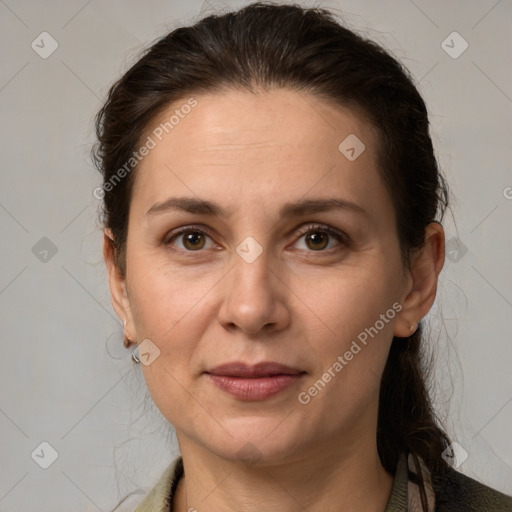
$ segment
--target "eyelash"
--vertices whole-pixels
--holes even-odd
[[[317,224],[309,225],[299,231],[300,238],[308,234],[320,232],[336,238],[342,245],[346,245],[348,242],[348,236],[342,232],[336,230],[325,225]],[[163,242],[166,246],[171,245],[171,243],[181,235],[185,233],[199,233],[212,238],[212,235],[208,229],[194,225],[190,225],[178,229],[172,232],[170,237],[166,237]],[[178,251],[190,253],[199,253],[204,252],[200,249],[195,251],[183,249],[175,249]],[[337,249],[335,248],[315,251],[313,250],[307,251],[310,252],[329,253]]]

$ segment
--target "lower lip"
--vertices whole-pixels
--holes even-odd
[[[288,375],[284,374],[272,376],[253,378],[236,377],[219,375],[207,374],[214,384],[224,391],[241,400],[262,400],[276,395],[300,380],[304,373]]]

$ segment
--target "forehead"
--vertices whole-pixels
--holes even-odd
[[[253,93],[232,90],[194,96],[195,106],[186,98],[171,105],[158,115],[148,126],[142,140],[152,139],[154,146],[138,165],[132,198],[132,206],[141,213],[155,202],[161,201],[172,195],[193,195],[225,203],[243,200],[247,204],[260,205],[295,200],[308,194],[330,193],[335,188],[348,200],[367,200],[369,195],[375,200],[386,200],[384,187],[377,168],[376,147],[378,138],[374,127],[347,108],[336,106],[318,97],[285,89],[279,89],[268,92]]]

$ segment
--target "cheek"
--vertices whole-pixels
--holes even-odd
[[[204,283],[185,283],[183,277],[161,277],[165,274],[147,273],[144,282],[140,284],[139,292],[135,301],[137,305],[134,319],[139,339],[150,338],[159,348],[159,356],[151,365],[142,367],[146,384],[155,404],[171,424],[180,425],[182,411],[188,411],[187,416],[191,419],[200,412],[194,399],[193,375],[195,371],[194,360],[199,342],[204,336],[206,317],[204,309],[204,298],[208,290]]]
[[[383,265],[369,264],[348,269],[342,268],[316,280],[313,287],[310,281],[303,281],[301,287],[297,290],[297,294],[304,298],[314,315],[309,315],[316,318],[319,325],[324,327],[327,337],[349,342],[361,332],[379,322],[377,328],[387,335],[391,332],[396,314],[392,307],[399,295],[398,276],[399,269]],[[383,325],[380,320],[381,314],[385,316]]]
[[[149,339],[158,347],[159,353],[158,358],[149,366],[142,367],[148,388],[157,406],[171,397],[175,404],[178,398],[185,400],[187,394],[183,390],[190,387],[194,374],[197,370],[195,360],[201,340],[205,337],[204,333],[212,319],[211,314],[211,303],[218,277],[214,272],[206,272],[191,268],[179,270],[170,266],[165,258],[146,258],[132,259],[130,290],[130,303],[138,341]],[[175,406],[165,408],[173,410]]]
[[[340,425],[349,430],[360,421],[365,422],[375,414],[379,393],[381,377],[387,358],[393,334],[393,319],[396,313],[385,294],[373,293],[351,294],[344,291],[333,295],[331,305],[326,311],[325,322],[330,328],[322,327],[316,339],[312,341],[315,361],[314,370],[299,391],[303,393],[297,397],[309,415],[304,421],[307,428],[314,430],[316,422],[320,420],[326,429],[337,429]],[[323,296],[323,301],[327,307],[327,296]]]
[[[309,384],[313,383],[320,379],[329,382],[326,386],[330,391],[325,398],[331,397],[335,401],[341,399],[346,404],[350,402],[364,401],[378,392],[381,374],[385,364],[393,336],[393,327],[397,312],[402,306],[395,300],[398,295],[397,276],[398,269],[373,266],[365,268],[361,267],[351,272],[340,272],[339,278],[333,277],[321,284],[315,293],[309,293],[308,303],[315,314],[308,313],[310,325],[311,343],[315,349],[316,366]]]
[[[180,331],[182,324],[189,324],[193,318],[193,325],[198,325],[196,317],[207,297],[214,287],[217,280],[213,272],[171,265],[163,252],[156,257],[142,257],[132,259],[130,290],[130,303],[138,338],[147,337],[163,344],[168,343],[175,337],[175,333]]]

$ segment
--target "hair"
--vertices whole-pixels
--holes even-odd
[[[429,121],[426,106],[408,70],[378,44],[344,27],[329,10],[318,8],[307,8],[294,4],[277,5],[267,2],[256,2],[236,11],[205,17],[190,27],[180,27],[157,40],[109,90],[108,97],[95,119],[97,141],[92,150],[93,159],[106,184],[131,157],[152,121],[171,104],[195,94],[220,92],[230,89],[252,92],[283,88],[315,95],[333,104],[348,108],[368,121],[378,132],[377,164],[394,206],[398,236],[404,267],[410,265],[410,254],[424,244],[426,226],[432,222],[441,222],[448,204],[448,189],[437,163],[429,131]],[[394,472],[401,452],[410,453],[416,463],[421,490],[424,484],[417,458],[422,460],[433,475],[441,475],[448,467],[441,454],[451,442],[436,418],[427,387],[428,368],[423,351],[423,330],[421,322],[416,332],[406,340],[394,337],[381,381],[377,431],[377,448],[383,467],[390,472]],[[105,187],[102,224],[112,231],[116,266],[123,276],[126,271],[126,243],[130,202],[137,167],[113,187]],[[423,508],[427,506],[422,491]]]

